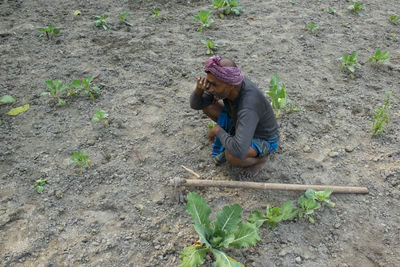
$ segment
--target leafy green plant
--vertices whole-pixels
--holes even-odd
[[[286,87],[285,84],[280,85],[280,79],[277,74],[274,74],[270,82],[270,87],[269,91],[266,91],[266,93],[269,97],[271,101],[271,104],[277,118],[280,116],[280,111],[285,107],[288,102],[287,95]]]
[[[5,104],[14,103],[15,102],[15,98],[9,95],[4,95],[0,98],[0,102],[1,104]]]
[[[106,111],[102,110],[96,110],[96,112],[93,117],[92,120],[95,122],[99,122],[103,120],[104,119],[108,118],[108,113],[107,115]]]
[[[338,59],[342,61],[342,62],[340,67],[342,71],[346,71],[349,72],[352,77],[354,77],[355,68],[360,68],[360,64],[358,63],[357,62],[358,53],[357,52],[353,52],[351,55],[347,55],[346,53],[343,54],[341,58]]]
[[[295,219],[298,215],[298,208],[294,205],[292,201],[287,201],[280,207],[272,207],[267,204],[265,216],[262,212],[257,210],[253,211],[249,217],[248,222],[255,223],[257,227],[261,227],[264,222],[271,227],[275,227],[277,223],[286,220],[291,220]]]
[[[43,28],[39,28],[38,31],[42,34],[39,36],[43,36],[45,34],[48,40],[52,38],[53,35],[58,35],[60,31],[58,28],[54,28],[52,24],[47,25],[49,26]]]
[[[386,129],[390,121],[389,110],[390,112],[390,99],[392,92],[393,91],[387,91],[386,94],[387,94],[387,98],[385,100],[385,104],[383,107],[376,110],[373,116],[373,120],[371,121],[372,127],[370,131],[372,134],[372,138],[376,135],[382,135],[385,130],[386,132]]]
[[[47,80],[45,83],[48,88],[50,91],[41,93],[40,96],[44,96],[49,95],[54,99],[56,99],[58,103],[58,105],[62,106],[66,105],[66,101],[62,98],[61,97],[63,96],[61,96],[68,86],[68,85],[61,81],[62,80],[58,80],[50,81],[52,80]]]
[[[160,13],[160,10],[154,9],[153,7],[152,12],[153,12],[152,17],[154,18],[158,18]]]
[[[243,265],[227,255],[222,249],[230,247],[240,248],[252,246],[260,239],[256,225],[248,222],[240,222],[242,217],[242,209],[240,205],[236,204],[229,206],[225,206],[221,211],[217,213],[215,222],[212,225],[209,218],[211,210],[204,199],[199,195],[195,193],[189,193],[187,197],[188,201],[186,207],[187,212],[192,215],[192,221],[195,223],[194,228],[199,235],[200,240],[193,245],[185,248],[179,257],[182,260],[181,267],[190,267],[197,266],[204,263],[206,254],[211,252],[215,259],[214,266],[230,266],[240,267]]]
[[[89,157],[87,154],[86,150],[82,150],[79,152],[74,152],[70,158],[70,162],[73,163],[77,164],[81,167],[80,172],[82,175],[83,168],[87,168],[90,161]]]
[[[87,78],[83,78],[82,80],[74,80],[70,86],[70,89],[67,95],[68,96],[78,94],[83,91],[84,95],[89,96],[90,100],[94,100],[95,96],[100,93],[100,88],[96,86],[92,86],[91,84],[94,79],[91,75]]]
[[[206,126],[210,129],[211,129],[216,125],[218,124],[214,121],[213,121],[211,122]]]
[[[303,30],[306,32],[312,33],[317,29],[320,27],[316,24],[313,24],[309,22],[306,23],[307,29]]]
[[[35,187],[38,194],[39,192],[39,194],[43,192],[44,188],[44,186],[47,182],[47,180],[42,178],[43,177],[39,177],[38,181],[37,179],[34,185],[32,185],[32,189],[35,189]]]
[[[328,12],[328,13],[333,15],[336,14],[336,10],[330,7],[329,6],[327,10]]]
[[[196,15],[194,16],[194,20],[198,21],[202,24],[198,27],[198,31],[202,32],[203,28],[209,28],[214,21],[211,17],[210,19],[211,13],[211,11],[209,10],[204,10],[206,11],[201,11]]]
[[[238,15],[242,12],[242,8],[238,6],[239,0],[212,0],[212,5],[219,13],[220,18],[224,18],[225,15],[233,14]]]
[[[214,43],[210,40],[201,40],[201,43],[205,45],[207,50],[206,49],[206,53],[207,55],[211,54],[214,54],[214,50],[215,52],[218,48],[218,45]]]
[[[131,16],[130,15],[130,13],[129,12],[125,12],[121,14],[120,13],[120,18],[121,22],[129,26],[133,26],[132,24],[127,21],[127,17]]]
[[[331,195],[332,191],[329,189],[328,189],[321,191],[316,191],[312,189],[307,189],[305,193],[305,195],[307,198],[311,198],[319,201],[326,204],[330,207],[334,207],[335,205],[329,198]]]
[[[373,56],[369,58],[369,62],[375,61],[375,63],[379,63],[386,64],[388,63],[389,56],[389,52],[387,51],[381,51],[380,49],[376,49],[374,54]]]
[[[395,24],[399,22],[400,22],[400,16],[395,15],[397,14],[393,14],[389,17],[388,21],[393,24]]]
[[[353,0],[353,4],[347,7],[347,9],[354,13],[360,14],[358,12],[365,9],[364,5],[362,4],[364,3],[358,2],[354,2]]]
[[[99,16],[95,16],[94,19],[95,20],[94,23],[96,27],[98,27],[102,26],[104,30],[106,30],[111,29],[111,25],[106,22],[106,20],[108,17],[109,16],[105,14],[101,17]]]

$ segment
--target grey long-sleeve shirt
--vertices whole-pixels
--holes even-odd
[[[274,115],[273,109],[265,97],[263,93],[256,85],[246,78],[245,78],[242,84],[239,95],[234,101],[228,99],[224,99],[224,104],[230,117],[232,118],[235,128],[235,134],[232,136],[222,129],[218,131],[217,136],[221,141],[222,144],[229,153],[238,158],[244,158],[248,151],[253,137],[262,139],[266,139],[278,133],[278,125]],[[193,92],[190,98],[190,104],[193,109],[200,110],[213,103],[213,95],[205,91],[201,96]]]

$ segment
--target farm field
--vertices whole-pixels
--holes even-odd
[[[392,14],[400,15],[399,0],[362,0],[365,10],[352,12],[346,8],[353,3],[342,0],[253,0],[240,0],[239,5],[243,10],[239,16],[229,15],[221,19],[209,0],[184,0],[48,1],[0,0],[0,96],[11,95],[15,103],[0,103],[0,266],[180,266],[179,253],[199,239],[184,204],[176,199],[177,193],[196,192],[204,198],[213,212],[210,216],[215,220],[216,212],[226,205],[240,204],[245,218],[254,210],[264,210],[267,205],[280,205],[289,200],[296,201],[302,193],[219,188],[174,188],[170,182],[174,177],[194,179],[181,164],[201,175],[200,179],[249,181],[275,183],[367,186],[370,194],[333,194],[330,199],[337,204],[333,209],[326,206],[315,212],[313,225],[304,218],[278,224],[276,228],[260,227],[260,242],[249,248],[223,250],[231,257],[247,266],[274,266],[391,267],[400,266],[400,115],[399,106],[400,70],[400,21],[388,22]],[[257,176],[251,179],[242,177],[242,169],[225,165],[216,167],[210,157],[211,145],[207,139],[209,119],[202,113],[189,108],[189,97],[208,57],[202,40],[210,40],[218,45],[216,54],[233,59],[242,69],[245,76],[266,91],[275,72],[286,86],[288,97],[301,110],[281,113],[279,120],[281,146]],[[371,121],[375,111],[385,105],[386,91],[391,91],[390,122],[384,134],[371,137]],[[57,98],[42,93],[50,91],[45,82],[59,80],[69,85],[93,76],[90,87]],[[200,32],[193,16],[206,9],[211,10],[214,23]],[[342,55],[357,52],[359,67],[352,73],[340,68]],[[82,167],[69,161],[72,154],[83,150],[89,155],[88,167]],[[376,49],[391,53],[387,64],[369,62]],[[51,24],[60,32],[48,38],[37,30]],[[105,15],[110,28],[96,27],[94,17]],[[15,116],[7,115],[10,110],[28,104],[30,109]],[[91,119],[97,110],[104,110],[109,116],[97,122]],[[40,177],[46,181],[40,194],[33,186]],[[120,17],[125,11],[130,13],[126,20],[131,26],[121,21]],[[212,266],[213,258],[208,255],[203,266]],[[152,9],[161,11],[156,16]]]

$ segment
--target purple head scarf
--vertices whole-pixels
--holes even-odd
[[[221,65],[220,60],[221,62],[221,57],[219,56],[214,56],[210,58],[205,62],[204,72],[209,72],[212,74],[218,79],[223,82],[233,85],[239,85],[243,81],[244,77],[240,67],[225,67]]]

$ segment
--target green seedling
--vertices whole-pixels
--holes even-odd
[[[47,182],[47,180],[42,178],[43,177],[39,177],[39,178],[32,187],[32,189],[35,189],[36,188],[37,193],[41,194],[43,192],[44,188],[44,186]]]
[[[218,48],[218,45],[214,43],[210,40],[201,40],[201,44],[202,42],[206,47],[207,51],[206,49],[206,53],[207,55],[211,54],[214,54],[214,50],[215,52]]]
[[[335,203],[330,200],[329,199],[330,196],[332,192],[330,189],[327,189],[323,191],[316,191],[312,189],[307,189],[305,193],[305,195],[307,198],[311,198],[327,204],[330,207],[334,207],[335,205]]]
[[[120,18],[121,22],[129,26],[134,26],[126,20],[128,16],[129,18],[130,14],[131,13],[126,12],[121,14],[120,13]]]
[[[312,33],[317,29],[320,27],[316,24],[313,24],[309,22],[306,23],[307,29],[303,30],[306,32]]]
[[[391,40],[397,42],[400,38],[396,33],[394,33],[388,38]]]
[[[279,118],[281,110],[288,104],[287,94],[285,84],[280,85],[280,79],[277,74],[276,75],[275,73],[270,82],[270,87],[269,91],[266,91],[266,95],[268,95],[271,101],[272,108],[274,109],[275,115],[278,119]]]
[[[158,18],[160,13],[160,10],[154,9],[153,7],[152,12],[153,12],[152,17],[154,18]]]
[[[210,129],[212,129],[216,124],[217,126],[217,123],[213,121],[206,126]]]
[[[298,208],[294,205],[292,201],[287,201],[280,207],[272,207],[267,204],[265,216],[262,212],[257,210],[253,211],[249,217],[248,222],[255,223],[257,227],[261,227],[265,221],[269,227],[275,227],[277,223],[287,220],[291,220],[295,219],[298,215]]]
[[[79,152],[74,152],[70,158],[70,162],[73,163],[77,164],[81,167],[80,172],[82,175],[83,168],[87,168],[90,161],[89,157],[86,152],[86,150],[82,150]]]
[[[393,14],[389,17],[388,21],[393,24],[398,24],[396,23],[400,22],[400,16],[395,15],[397,14]]]
[[[358,2],[353,2],[353,4],[347,7],[347,9],[354,13],[360,14],[358,12],[365,9],[364,5],[362,4],[364,3]]]
[[[387,51],[381,51],[380,49],[376,49],[374,54],[373,56],[369,58],[369,62],[375,61],[375,63],[379,63],[386,64],[388,63],[389,56],[389,52]]]
[[[74,80],[70,86],[70,90],[67,95],[68,96],[78,94],[83,91],[84,95],[89,96],[90,100],[94,100],[95,96],[100,93],[100,88],[96,86],[92,86],[91,84],[94,79],[92,75],[87,78],[83,78],[82,80]]]
[[[44,96],[49,95],[54,99],[57,99],[58,105],[62,106],[66,105],[66,101],[65,100],[61,98],[61,94],[66,90],[67,86],[67,84],[66,84],[60,80],[56,80],[52,81],[51,80],[47,80],[45,83],[48,88],[50,91],[41,93],[40,96]]]
[[[97,122],[99,122],[103,120],[104,119],[108,118],[108,113],[107,115],[106,111],[102,110],[96,110],[96,112],[93,117],[92,120],[92,121]]]
[[[386,94],[387,94],[387,98],[385,100],[385,105],[381,108],[376,110],[373,116],[373,120],[371,121],[372,127],[370,131],[372,134],[372,138],[376,135],[382,135],[385,130],[386,132],[386,129],[390,121],[389,110],[390,112],[390,99],[392,92],[393,91],[387,91]]]
[[[209,10],[204,10],[206,11],[201,11],[196,15],[194,16],[194,20],[198,21],[202,24],[198,27],[198,31],[202,32],[203,28],[209,28],[214,21],[211,17],[210,19],[211,11]]]
[[[200,265],[204,263],[206,255],[211,252],[214,256],[215,261],[212,266],[225,266],[240,267],[243,265],[227,255],[222,249],[230,247],[238,248],[245,247],[250,247],[260,240],[258,232],[258,227],[254,224],[247,222],[240,222],[242,217],[242,209],[240,205],[236,204],[229,206],[225,206],[216,216],[216,221],[211,224],[209,217],[211,213],[211,210],[204,199],[199,195],[195,193],[189,193],[187,196],[188,201],[186,205],[186,211],[192,215],[192,221],[195,223],[194,228],[199,236],[199,241],[193,245],[185,248],[179,257],[182,260],[181,267],[192,267]]]
[[[327,9],[329,14],[333,14],[332,15],[336,14],[336,10],[335,10],[332,8],[328,7],[328,9]]]
[[[107,30],[111,28],[111,25],[106,22],[106,20],[108,17],[109,16],[105,14],[101,17],[99,16],[95,16],[94,19],[95,20],[94,23],[96,27],[98,27],[102,26],[104,30]]]
[[[212,5],[220,14],[219,13],[220,18],[224,18],[225,15],[233,14],[238,15],[242,12],[242,8],[240,7],[238,7],[239,0],[212,0]]]
[[[52,24],[48,24],[50,25],[44,28],[39,28],[38,31],[42,34],[39,36],[43,36],[45,34],[48,40],[52,38],[53,35],[58,35],[60,31],[58,28],[53,28]]]
[[[346,71],[350,73],[351,77],[355,78],[354,77],[355,68],[360,68],[360,64],[358,63],[357,62],[358,53],[357,52],[353,52],[351,55],[347,55],[346,53],[343,54],[341,58],[338,59],[342,61],[342,62],[340,67],[342,71]]]
[[[314,219],[310,216],[314,211],[315,210],[320,208],[321,206],[315,199],[311,198],[307,198],[303,196],[300,196],[298,200],[298,204],[302,207],[301,208],[299,211],[299,217],[306,217],[312,223],[314,223]]]
[[[5,95],[0,98],[0,102],[1,104],[5,104],[14,103],[16,101],[15,98],[9,95]]]

